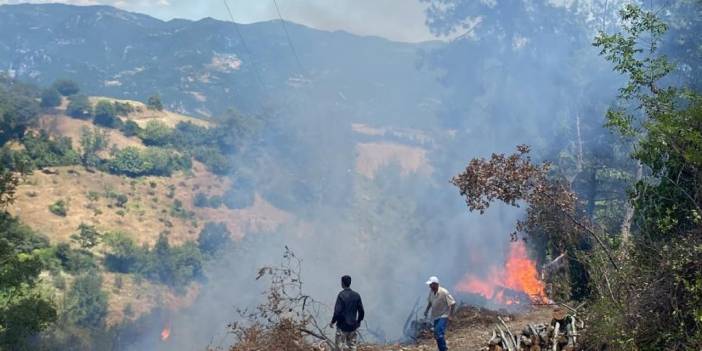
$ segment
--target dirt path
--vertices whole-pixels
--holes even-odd
[[[499,322],[497,316],[502,317],[514,333],[518,333],[528,324],[546,323],[550,322],[554,308],[550,306],[540,306],[530,307],[527,311],[514,314],[503,312],[497,312],[471,306],[465,306],[460,308],[455,317],[450,322],[447,337],[449,349],[453,351],[475,351],[485,349],[493,329]],[[425,351],[436,350],[436,343],[430,336],[419,341],[419,345],[404,345],[368,346],[359,349],[366,351],[417,351],[421,350]]]

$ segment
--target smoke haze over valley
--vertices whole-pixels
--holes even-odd
[[[303,291],[322,304],[321,324],[329,321],[342,274],[353,276],[353,286],[363,297],[367,318],[361,328],[364,341],[393,342],[403,339],[403,324],[419,299],[422,308],[427,294],[425,279],[436,274],[451,291],[468,275],[486,279],[488,272],[503,265],[510,251],[510,235],[524,208],[497,204],[484,214],[470,213],[451,180],[471,159],[514,150],[516,145],[530,144],[534,161],[550,160],[556,172],[569,175],[584,151],[600,160],[621,150],[611,146],[620,140],[602,128],[608,107],[614,103],[623,80],[592,44],[595,32],[618,28],[616,14],[622,3],[530,1],[419,1],[395,15],[427,20],[421,31],[411,27],[413,38],[452,38],[447,40],[403,42],[339,31],[326,31],[294,23],[295,18],[306,19],[290,5],[282,6],[282,19],[245,24],[210,18],[165,20],[108,6],[77,6],[62,4],[0,4],[0,71],[6,77],[45,87],[60,79],[75,81],[86,96],[146,102],[150,96],[159,96],[164,108],[157,117],[178,129],[175,121],[205,120],[214,130],[233,125],[238,135],[203,141],[209,150],[217,147],[229,165],[219,172],[197,156],[196,146],[152,142],[141,135],[110,131],[115,148],[172,148],[177,155],[196,155],[192,169],[166,176],[148,175],[143,178],[126,173],[113,175],[61,169],[61,181],[37,170],[32,183],[26,183],[11,213],[48,237],[52,243],[65,242],[83,218],[72,218],[70,209],[103,201],[70,200],[69,215],[41,224],[47,205],[31,198],[29,184],[53,189],[76,186],[76,194],[113,182],[113,191],[132,194],[124,213],[94,223],[105,231],[130,229],[138,244],[157,245],[159,232],[167,232],[174,247],[196,239],[205,222],[224,222],[234,240],[203,264],[203,278],[182,286],[186,293],[154,283],[155,289],[169,290],[124,322],[134,324],[111,336],[113,350],[189,350],[230,346],[234,341],[226,326],[239,318],[236,308],[253,308],[262,301],[267,281],[256,279],[259,267],[278,264],[287,246],[302,260]],[[65,104],[43,115],[42,124],[56,120],[52,132],[81,139],[79,122],[68,120]],[[247,204],[209,208],[194,205],[197,191],[225,202],[247,198]],[[493,307],[503,307],[478,294],[455,290],[457,300]],[[555,258],[537,251],[549,244],[534,241],[527,252],[539,266]],[[334,11],[326,21],[345,18],[362,29],[363,11],[346,17]],[[147,131],[151,111],[130,113],[129,117]],[[574,172],[570,181],[576,190],[586,187]],[[118,152],[105,147],[100,156],[109,161]],[[110,310],[110,316],[128,316],[121,305]],[[683,80],[692,69],[676,71],[675,80]],[[626,190],[622,187],[611,196],[624,201]],[[112,291],[108,301],[116,305],[121,293]],[[46,232],[48,227],[67,228],[59,235]],[[389,13],[398,1],[377,10]],[[165,342],[160,335],[165,327],[171,332]],[[177,219],[161,220],[168,210]],[[315,27],[331,28],[318,18]],[[108,282],[123,272],[110,272]],[[373,14],[370,24],[384,16]],[[142,212],[138,223],[128,222]]]

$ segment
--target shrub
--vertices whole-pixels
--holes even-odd
[[[129,137],[138,135],[141,131],[141,129],[137,123],[131,120],[128,120],[122,124],[120,128],[120,130],[125,136]]]
[[[56,215],[64,217],[67,215],[68,208],[67,203],[63,200],[59,200],[50,205],[49,208],[50,212],[51,212]]]
[[[91,248],[95,246],[99,243],[102,234],[98,232],[94,226],[81,223],[78,228],[78,233],[71,235],[71,240],[79,244],[81,248],[87,249]]]
[[[83,95],[75,95],[77,96],[72,96],[66,110],[66,114],[72,117],[82,119],[89,119],[92,117],[93,111],[92,105],[87,97]]]
[[[219,208],[222,204],[222,197],[216,195],[211,197],[210,196],[208,206],[212,208]]]
[[[71,80],[65,79],[61,79],[54,82],[52,86],[54,89],[58,91],[61,95],[65,96],[69,96],[74,95],[78,93],[80,89],[77,83]]]
[[[209,202],[207,196],[203,193],[202,192],[198,192],[193,199],[193,205],[196,207],[207,207]]]
[[[154,146],[164,146],[170,144],[173,130],[164,123],[159,121],[151,120],[153,121],[149,121],[139,135],[145,145]]]
[[[148,109],[161,111],[163,110],[163,106],[159,95],[154,95],[149,97],[146,104]]]
[[[56,258],[58,259],[62,267],[66,272],[73,273],[83,272],[87,270],[95,269],[97,265],[93,256],[90,252],[83,250],[76,250],[71,248],[69,244],[65,243],[61,243],[56,246],[55,253]]]
[[[134,106],[131,104],[127,102],[122,102],[116,101],[112,104],[114,105],[114,109],[117,115],[126,116],[130,113],[134,112],[135,110]]]
[[[95,124],[109,128],[119,128],[121,125],[121,120],[116,116],[116,112],[113,104],[106,100],[100,100],[96,105],[94,111],[94,118],[93,120]]]
[[[181,156],[174,152],[161,149],[150,148],[143,150],[133,147],[126,147],[116,153],[114,158],[108,161],[107,167],[110,172],[116,174],[121,174],[133,177],[153,175],[158,176],[170,176],[173,172],[178,170],[189,169],[191,166],[189,159]]]
[[[108,312],[107,302],[108,302],[107,294],[101,290],[102,282],[101,275],[94,272],[89,272],[78,277],[75,281],[71,289],[66,295],[66,313],[69,320],[78,325],[89,328],[99,328],[103,325]]]
[[[231,241],[231,234],[224,223],[214,223],[208,222],[199,234],[197,241],[199,249],[206,254],[214,254],[228,245]]]
[[[209,170],[214,173],[218,175],[225,175],[229,173],[232,167],[231,163],[228,158],[215,148],[207,147],[200,147],[193,150],[193,155],[196,160],[201,162],[206,165]]]
[[[41,95],[41,99],[40,106],[44,108],[50,108],[58,106],[61,104],[61,96],[57,90],[53,88],[47,88],[42,91]]]
[[[180,200],[176,199],[172,204],[170,210],[170,214],[171,216],[183,219],[190,219],[194,217],[194,213],[191,212],[184,208],[182,203]]]
[[[79,155],[72,147],[72,142],[70,138],[66,137],[60,137],[52,140],[46,131],[42,130],[38,135],[31,133],[27,133],[22,139],[22,143],[25,148],[25,153],[31,160],[31,164],[35,167],[49,167],[73,165],[81,163]]]

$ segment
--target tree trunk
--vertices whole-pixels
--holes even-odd
[[[627,201],[624,218],[620,230],[623,244],[628,244],[630,241],[630,237],[631,225],[633,220],[634,212],[634,203],[635,199],[631,199]],[[636,184],[642,179],[643,171],[643,165],[639,162],[637,166],[635,181]]]

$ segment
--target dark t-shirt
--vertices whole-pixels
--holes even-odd
[[[339,329],[346,332],[355,331],[360,326],[360,322],[364,319],[364,311],[361,298],[359,294],[349,288],[345,288],[337,296],[332,323],[336,322]]]

